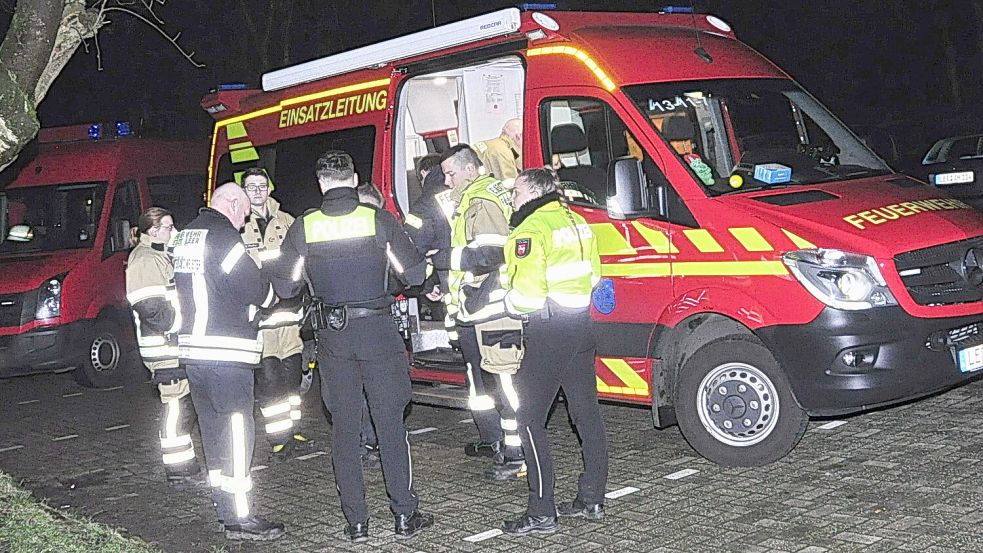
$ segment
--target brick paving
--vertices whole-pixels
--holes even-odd
[[[203,489],[176,490],[165,485],[154,440],[159,402],[150,384],[136,383],[105,391],[78,388],[68,375],[37,375],[0,382],[0,468],[50,504],[119,528],[171,552],[207,551],[224,546],[229,552],[292,551],[300,552],[384,550],[397,552],[494,551],[593,551],[798,553],[908,551],[924,553],[983,551],[983,482],[979,476],[983,454],[983,381],[918,402],[842,419],[846,424],[813,421],[799,446],[787,458],[764,468],[721,468],[702,459],[689,448],[677,429],[654,431],[646,409],[609,405],[602,407],[611,451],[609,491],[623,496],[607,501],[607,517],[600,523],[561,521],[561,530],[553,535],[519,538],[499,535],[471,542],[524,509],[525,481],[495,483],[481,479],[482,462],[464,457],[460,445],[477,434],[463,411],[414,405],[407,422],[409,429],[438,429],[413,435],[414,478],[425,508],[437,516],[436,528],[409,541],[395,540],[380,471],[367,471],[372,538],[368,546],[353,546],[340,537],[343,524],[328,455],[316,455],[254,472],[260,513],[288,524],[288,534],[277,542],[262,544],[226,542]],[[550,428],[558,465],[558,498],[569,498],[575,491],[580,458],[562,404],[555,412]],[[309,433],[327,450],[331,442],[315,389],[304,398]],[[258,452],[255,464],[266,464]]]

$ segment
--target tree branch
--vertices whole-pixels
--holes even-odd
[[[38,80],[34,90],[35,100],[35,105],[39,105],[45,96],[55,78],[58,76],[78,48],[86,40],[93,38],[104,23],[97,9],[87,9],[83,0],[66,0],[56,40],[47,64]]]
[[[136,18],[149,26],[168,40],[179,53],[183,56],[196,68],[203,68],[205,65],[196,61],[193,56],[195,52],[186,50],[178,43],[181,33],[179,32],[172,37],[158,24],[137,12],[123,6],[117,5],[115,6],[106,6],[100,11],[103,15],[110,12],[121,12]],[[96,39],[98,42],[98,35]]]

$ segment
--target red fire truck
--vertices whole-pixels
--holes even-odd
[[[504,121],[517,116],[524,122],[522,153],[525,167],[553,164],[569,190],[569,204],[589,221],[601,249],[603,279],[594,293],[592,311],[597,333],[596,386],[603,399],[649,406],[657,428],[677,423],[688,441],[701,455],[724,465],[761,465],[781,458],[797,444],[811,416],[832,416],[908,400],[968,381],[983,367],[983,216],[966,204],[892,170],[792,78],[737,39],[728,25],[716,17],[690,14],[534,12],[506,9],[267,73],[261,90],[218,91],[203,98],[202,106],[216,118],[209,177],[214,186],[257,164],[271,172],[279,200],[295,214],[320,204],[313,168],[317,154],[333,147],[351,152],[361,179],[379,185],[392,212],[405,214],[421,189],[412,169],[418,156],[498,136]],[[414,381],[459,386],[464,378],[435,321],[414,321]],[[436,386],[425,401],[448,391]]]
[[[206,164],[204,144],[137,137],[127,121],[113,124],[89,124],[41,129],[36,155],[6,172],[7,185],[0,194],[0,376],[74,369],[75,380],[86,386],[105,387],[120,383],[125,371],[137,375],[144,371],[136,353],[132,318],[125,296],[125,265],[130,247],[130,233],[142,211],[155,204],[172,209],[176,224],[189,222],[203,203]]]

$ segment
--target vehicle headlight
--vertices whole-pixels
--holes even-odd
[[[35,317],[40,320],[54,318],[60,316],[62,287],[60,279],[56,278],[49,280],[43,284],[38,291],[37,307]]]
[[[873,257],[831,249],[794,250],[783,254],[783,261],[790,269],[794,275],[812,295],[828,306],[845,310],[859,310],[898,304],[888,287]]]

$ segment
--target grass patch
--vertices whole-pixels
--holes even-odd
[[[160,551],[139,540],[127,538],[107,526],[69,515],[35,500],[30,493],[18,487],[9,475],[0,473],[0,551],[14,553],[77,553],[88,553],[97,551],[101,553],[156,553]]]

